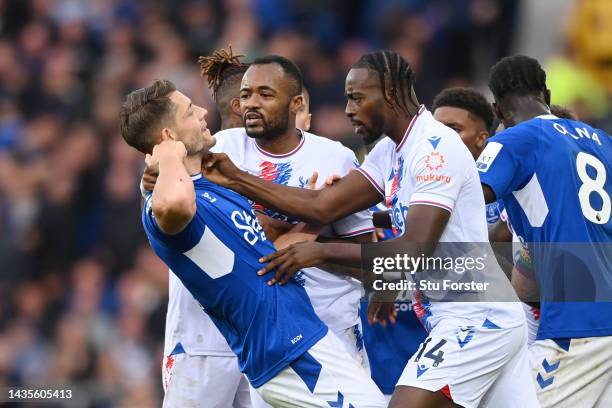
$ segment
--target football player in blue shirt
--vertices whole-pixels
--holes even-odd
[[[483,151],[493,125],[494,114],[490,104],[482,94],[474,89],[456,87],[444,89],[434,99],[432,110],[435,119],[443,123],[457,132],[476,160]],[[498,201],[486,205],[486,217],[489,231],[498,224],[501,212],[504,204]]]
[[[203,119],[208,111],[195,105],[169,81],[158,80],[148,87],[134,91],[127,96],[120,115],[121,133],[128,144],[146,154],[148,166],[159,166],[159,175],[152,194],[147,197],[142,214],[144,228],[153,249],[177,276],[209,315],[236,355],[241,369],[266,402],[273,406],[294,407],[327,407],[331,406],[382,407],[386,405],[382,394],[362,367],[344,351],[343,345],[316,316],[304,289],[293,280],[284,287],[266,284],[270,277],[256,275],[260,258],[274,251],[273,245],[268,241],[247,200],[240,195],[206,180],[200,171],[202,157],[215,143]],[[301,103],[295,97],[291,103]]]
[[[543,407],[564,406],[612,406],[612,283],[612,253],[610,245],[612,235],[611,206],[612,184],[612,140],[609,135],[580,121],[558,118],[550,113],[550,92],[546,86],[546,75],[537,60],[524,56],[506,57],[491,68],[489,86],[495,98],[495,112],[507,129],[491,139],[477,162],[486,201],[503,200],[513,227],[520,240],[528,246],[540,291],[541,307],[541,320],[536,342],[530,350],[534,378],[537,384],[539,400]]]

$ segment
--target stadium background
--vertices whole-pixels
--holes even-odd
[[[146,85],[154,78],[167,78],[211,112],[207,119],[211,130],[218,130],[218,120],[208,91],[198,71],[197,56],[231,43],[235,51],[250,58],[270,53],[285,55],[301,65],[311,97],[314,133],[340,140],[363,156],[363,149],[344,115],[343,83],[350,66],[365,51],[386,46],[403,54],[417,72],[417,93],[427,106],[438,91],[450,85],[470,85],[485,91],[488,68],[503,55],[520,52],[538,58],[547,69],[554,102],[573,108],[583,120],[612,132],[612,2],[605,0],[428,0],[331,0],[213,0],[209,1],[65,0],[0,0],[0,386],[67,386],[84,391],[74,407],[159,407],[161,399],[160,371],[167,295],[167,270],[149,249],[140,225],[138,184],[144,163],[139,154],[127,146],[118,134],[117,117],[122,98],[129,90]]]

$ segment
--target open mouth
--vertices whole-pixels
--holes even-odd
[[[253,112],[246,112],[244,116],[246,126],[255,126],[261,123],[263,119],[261,115],[259,113]]]

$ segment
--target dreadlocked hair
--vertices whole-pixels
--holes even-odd
[[[389,50],[380,50],[375,52],[364,54],[353,66],[353,68],[365,68],[377,72],[379,79],[381,88],[386,102],[390,104],[393,109],[399,113],[409,116],[413,114],[408,106],[407,100],[418,106],[418,102],[413,97],[413,88],[415,76],[411,67],[400,55],[393,51]]]
[[[200,66],[200,72],[202,76],[207,78],[209,88],[213,91],[213,99],[217,100],[217,93],[225,80],[235,75],[244,73],[249,66],[241,62],[239,59],[245,55],[234,55],[230,44],[229,50],[225,49],[215,50],[211,56],[201,56],[197,59]]]
[[[546,74],[537,60],[523,55],[516,55],[514,56],[506,57],[497,62],[490,70],[489,81],[489,87],[494,96],[498,101],[509,94],[515,94],[521,96],[532,94],[547,94],[546,79]]]

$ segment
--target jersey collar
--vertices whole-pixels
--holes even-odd
[[[202,179],[203,176],[202,173],[198,173],[194,175],[192,175],[190,176],[192,180],[192,181],[196,181]]]
[[[541,115],[537,116],[537,118],[542,119],[548,120],[559,119],[558,117],[552,114],[543,114],[545,115]]]
[[[275,154],[268,152],[264,150],[259,147],[254,139],[252,139],[253,142],[257,150],[261,153],[267,156],[274,158],[284,158],[293,155],[299,151],[304,144],[305,140],[305,133],[301,129],[297,129],[300,133],[302,137],[297,146],[289,152],[288,153],[280,154]]]
[[[401,141],[396,147],[396,152],[400,152],[399,151],[402,147],[406,141],[414,125],[423,112],[426,110],[424,105],[420,105],[419,109],[417,113],[412,119],[409,125],[406,130],[404,135]]]

